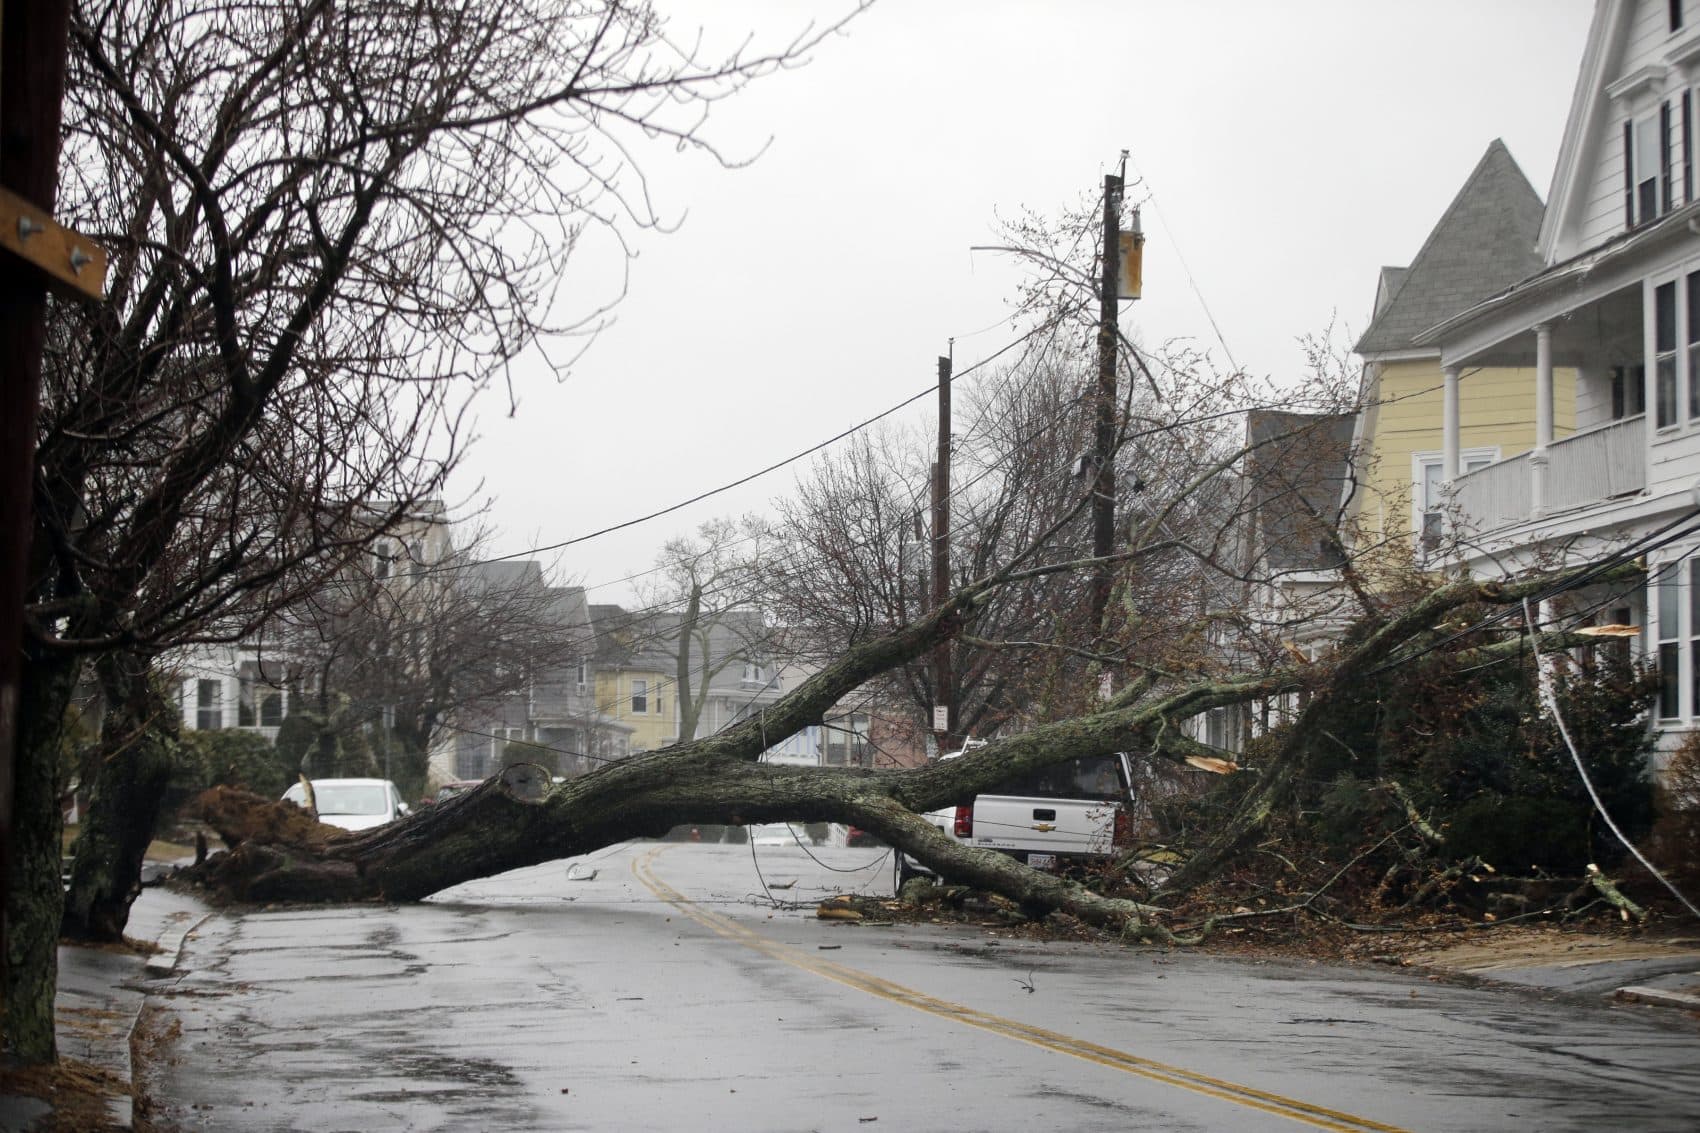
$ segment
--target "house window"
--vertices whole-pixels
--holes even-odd
[[[1432,551],[1438,547],[1444,531],[1445,497],[1444,458],[1441,453],[1416,453],[1417,474],[1415,480],[1416,527],[1422,549]],[[1467,450],[1460,455],[1464,473],[1475,472],[1493,463],[1498,457],[1497,448]]]
[[[586,658],[580,658],[576,667],[576,678],[577,692],[582,695],[587,691],[588,677],[588,666]]]
[[[1675,719],[1681,715],[1682,596],[1681,573],[1675,564],[1670,564],[1657,572],[1652,581],[1657,619],[1657,664],[1659,680],[1658,712],[1660,719]]]
[[[1658,286],[1655,290],[1654,314],[1655,318],[1655,379],[1656,423],[1661,428],[1675,424],[1677,419],[1677,370],[1676,285],[1673,281]]]
[[[201,678],[198,682],[197,693],[197,717],[196,728],[202,730],[217,730],[223,728],[222,711],[222,681]]]
[[[410,573],[414,578],[423,574],[426,566],[424,545],[422,541],[416,540],[411,544],[410,553]]]
[[[743,664],[742,685],[747,688],[759,688],[764,684],[763,665],[758,661],[746,660]]]
[[[1670,145],[1671,109],[1667,102],[1656,113],[1624,124],[1626,215],[1627,226],[1634,227],[1650,222],[1671,208]]]
[[[1684,23],[1683,18],[1683,0],[1668,0],[1668,11],[1669,31],[1673,33],[1682,29]]]
[[[280,690],[266,688],[259,692],[259,722],[262,727],[281,727],[285,713],[284,693]]]
[[[1682,145],[1682,166],[1683,198],[1685,203],[1692,203],[1695,199],[1695,192],[1693,176],[1693,136],[1691,124],[1692,91],[1684,90],[1681,100],[1680,134]]]
[[[1688,413],[1690,419],[1700,418],[1700,272],[1688,274],[1685,285],[1686,328],[1684,336],[1686,340],[1685,363],[1687,367]]]
[[[381,580],[389,578],[392,557],[391,544],[387,541],[381,540],[374,545],[373,556],[373,578]]]
[[[647,680],[635,679],[631,683],[631,713],[636,714],[646,714],[648,710],[648,697]]]
[[[823,728],[825,743],[825,764],[836,766],[871,766],[869,737],[869,718],[866,714],[854,713],[849,715],[826,721]]]
[[[1641,364],[1629,367],[1619,366],[1610,369],[1612,420],[1620,420],[1630,416],[1645,414],[1645,368]]]

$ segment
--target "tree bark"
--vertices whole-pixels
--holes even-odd
[[[111,653],[97,662],[109,706],[103,725],[104,755],[95,778],[88,808],[76,845],[60,931],[73,938],[109,942],[121,941],[131,906],[140,889],[141,868],[179,755],[179,730],[176,710],[150,680],[148,660]]]
[[[58,930],[62,914],[61,847],[63,827],[60,734],[80,667],[73,658],[47,657],[26,641],[22,674],[11,852],[7,861],[9,875],[6,895],[4,1017],[7,1042],[13,1055],[29,1064],[55,1060],[54,1008]]]

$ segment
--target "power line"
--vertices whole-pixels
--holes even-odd
[[[858,432],[936,392],[936,383],[906,399],[808,448],[744,476],[663,508],[573,538],[534,547],[484,560],[488,562],[504,561],[561,549],[581,543],[658,518],[751,482],[814,454]],[[989,364],[1036,332],[1030,332],[1004,346],[986,358],[962,371],[952,379],[963,377]],[[443,568],[427,568],[426,573]]]

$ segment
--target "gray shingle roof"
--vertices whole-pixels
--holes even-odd
[[[1542,270],[1545,266],[1535,248],[1543,212],[1542,202],[1501,140],[1495,139],[1412,261],[1391,300],[1375,317],[1355,348],[1360,355],[1411,349],[1413,337],[1482,300]]]

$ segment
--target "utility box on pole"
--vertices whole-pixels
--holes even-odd
[[[1135,208],[1132,212],[1130,229],[1119,232],[1118,243],[1119,277],[1117,295],[1118,299],[1133,300],[1141,299],[1142,277],[1142,257],[1144,240],[1139,209]]]

